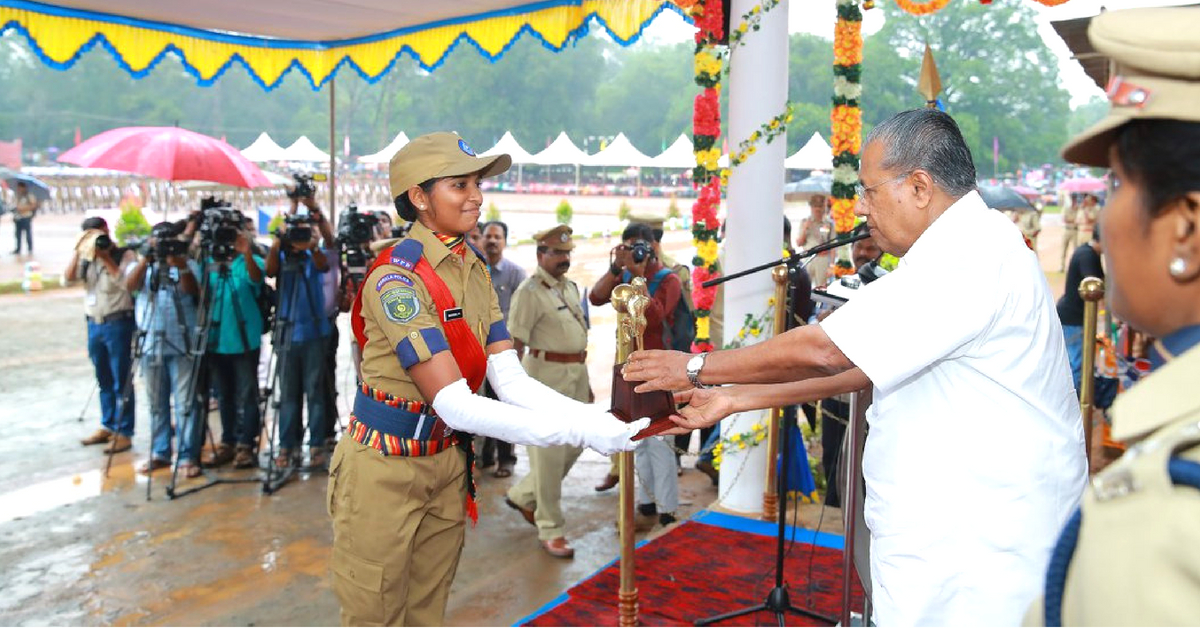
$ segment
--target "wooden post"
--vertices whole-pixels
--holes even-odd
[[[783,408],[772,408],[770,415],[767,437],[766,464],[766,478],[763,496],[763,506],[761,519],[774,522],[778,514],[778,492],[776,467],[780,444],[779,439],[780,427],[783,414]],[[786,264],[781,264],[772,270],[772,278],[775,283],[774,335],[778,336],[786,331],[788,310],[787,301],[788,269]]]
[[[1104,298],[1104,281],[1096,277],[1086,277],[1080,282],[1079,293],[1084,302],[1082,361],[1080,393],[1080,403],[1085,439],[1085,449],[1089,473],[1091,472],[1093,422],[1092,417],[1094,390],[1094,372],[1098,302]]]

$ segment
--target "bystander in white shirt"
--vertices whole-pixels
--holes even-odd
[[[1049,555],[1059,531],[1078,504],[1087,479],[1082,424],[1055,305],[1037,259],[1010,220],[988,207],[973,191],[949,207],[913,244],[895,271],[859,290],[856,297],[820,324],[835,344],[874,384],[874,402],[868,411],[869,432],[862,464],[866,487],[865,518],[871,533],[872,600],[878,625],[1017,625],[1042,586]]]

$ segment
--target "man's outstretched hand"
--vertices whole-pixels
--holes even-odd
[[[685,390],[692,387],[686,373],[686,366],[692,354],[675,351],[654,350],[635,351],[629,358],[623,370],[624,379],[628,382],[643,382],[635,388],[635,392],[641,393],[660,390],[673,391]]]
[[[693,389],[675,394],[676,402],[687,403],[675,414],[670,417],[677,427],[662,432],[663,435],[686,434],[693,430],[711,426],[735,412],[730,388],[711,388],[707,389]]]

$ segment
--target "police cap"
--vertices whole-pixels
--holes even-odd
[[[1067,161],[1085,165],[1109,167],[1108,151],[1120,126],[1137,119],[1165,119],[1200,122],[1200,41],[1195,36],[1200,30],[1200,8],[1175,7],[1109,11],[1092,18],[1088,32],[1089,39],[1097,51],[1109,57],[1114,63],[1115,68],[1106,90],[1111,106],[1109,114],[1097,124],[1072,140],[1063,150],[1063,156]]]
[[[554,250],[567,251],[572,250],[575,246],[571,236],[573,232],[569,226],[561,224],[552,228],[539,232],[534,235],[535,244],[539,247],[544,246]]]
[[[389,180],[392,196],[397,197],[403,194],[410,188],[431,179],[464,175],[480,172],[484,178],[501,174],[510,168],[512,161],[510,155],[502,154],[490,157],[479,157],[463,139],[456,134],[447,132],[435,132],[415,138],[399,150],[391,159],[389,165]]]
[[[663,216],[650,212],[642,211],[637,213],[631,213],[628,218],[630,224],[639,223],[644,224],[654,229],[662,230],[665,220]]]

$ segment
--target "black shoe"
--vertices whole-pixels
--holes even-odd
[[[668,526],[676,522],[677,520],[673,513],[660,513],[659,516],[659,523],[664,527]]]
[[[653,516],[657,514],[657,509],[655,503],[649,503],[647,504],[640,504],[636,507],[640,515],[647,516]]]

